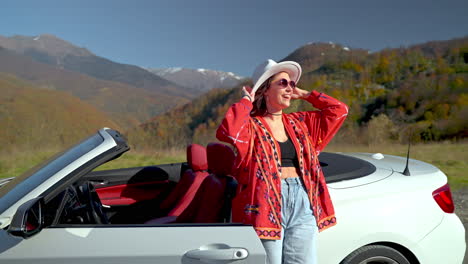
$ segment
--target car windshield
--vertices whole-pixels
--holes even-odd
[[[3,212],[17,201],[62,169],[77,159],[98,146],[104,141],[103,137],[98,133],[65,151],[58,154],[48,160],[17,177],[7,183],[0,188],[0,213]]]

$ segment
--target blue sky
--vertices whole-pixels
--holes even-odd
[[[267,1],[263,0],[238,0],[234,1],[212,0],[183,1],[177,0],[143,0],[127,1],[117,0],[79,1],[47,0],[39,1],[5,0],[0,7],[0,35],[6,36],[21,35],[35,36],[47,32],[86,49],[97,55],[118,62],[147,67],[180,67],[213,69],[232,72],[244,76],[250,76],[254,68],[265,59],[281,60],[296,49],[310,42],[334,42],[353,48],[362,48],[376,51],[388,47],[399,47],[434,40],[444,40],[468,35],[468,1],[464,0],[346,0],[328,0],[324,1],[302,0]]]

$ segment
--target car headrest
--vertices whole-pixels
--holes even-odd
[[[187,148],[187,161],[190,169],[194,171],[199,171],[206,170],[208,169],[208,165],[206,148],[200,145],[196,144],[190,144]]]
[[[231,174],[232,168],[234,164],[235,160],[235,155],[233,150],[229,146],[219,143],[210,143],[207,147],[208,168],[210,172],[219,175],[227,175]]]

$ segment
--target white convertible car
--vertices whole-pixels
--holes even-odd
[[[194,143],[187,148],[188,162],[102,171],[93,170],[107,161],[117,158],[129,149],[125,140],[117,131],[106,128],[23,175],[3,180],[0,185],[0,263],[229,263],[265,263],[265,251],[252,227],[230,221],[230,203],[236,193],[236,181],[228,175],[234,156],[231,148],[219,143],[209,144],[206,148]],[[404,173],[407,158],[377,154],[353,153],[321,153],[320,159],[335,207],[338,225],[319,234],[319,264],[386,263],[461,264],[466,248],[464,227],[456,214],[446,176],[437,168],[429,164],[410,159],[408,163],[409,173]]]

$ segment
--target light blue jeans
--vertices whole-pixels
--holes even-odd
[[[317,238],[318,230],[315,218],[311,209],[309,200],[305,189],[300,178],[288,178],[282,180],[282,185],[281,189],[282,195],[282,240],[271,240],[263,239],[261,240],[267,254],[267,264],[317,264]]]

